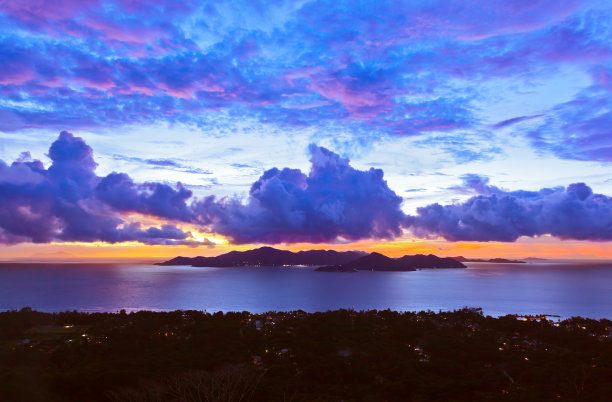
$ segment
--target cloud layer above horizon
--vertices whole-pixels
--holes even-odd
[[[246,204],[235,198],[216,199],[213,195],[201,200],[192,198],[192,193],[179,183],[175,186],[159,183],[135,183],[128,174],[113,172],[104,177],[96,176],[93,150],[80,138],[63,131],[48,150],[52,164],[47,170],[40,161],[32,160],[27,152],[10,165],[0,160],[0,243],[94,242],[99,241],[111,243],[134,241],[150,244],[179,245],[212,245],[209,241],[198,242],[188,233],[178,228],[175,224],[184,223],[196,225],[207,231],[226,236],[234,243],[265,243],[326,242],[340,239],[353,240],[377,238],[392,238],[401,234],[400,225],[404,216],[400,208],[402,199],[389,189],[379,168],[362,171],[352,168],[347,160],[322,147],[310,146],[312,168],[308,176],[297,169],[269,169],[252,185]],[[145,228],[138,222],[126,221],[125,216],[134,213],[163,220],[166,224]]]
[[[25,242],[41,243],[58,242],[104,242],[113,243],[135,241],[147,244],[166,245],[205,245],[209,243],[192,241],[189,234],[170,224],[145,228],[138,222],[128,222],[121,216],[121,212],[136,212],[169,219],[179,216],[185,207],[185,200],[192,194],[179,185],[174,189],[164,184],[150,183],[135,186],[126,175],[112,174],[102,179],[95,175],[96,164],[93,158],[93,151],[82,139],[63,131],[49,149],[52,164],[47,170],[40,161],[31,159],[29,153],[24,152],[21,157],[10,165],[0,160],[0,243],[9,244]],[[114,193],[108,193],[109,183],[115,183],[117,176],[127,181]]]
[[[130,241],[162,245],[212,245],[208,240],[196,241],[191,234],[180,228],[180,224],[189,224],[205,232],[226,236],[232,244],[267,243],[316,243],[370,239],[392,239],[401,235],[404,228],[421,237],[440,237],[450,241],[514,241],[522,236],[535,237],[549,234],[564,239],[603,241],[612,240],[612,198],[592,191],[585,183],[572,183],[566,188],[545,188],[538,191],[506,191],[488,183],[488,178],[476,175],[465,176],[463,184],[453,190],[475,195],[464,202],[447,205],[433,204],[419,208],[416,215],[407,215],[401,210],[402,198],[387,186],[382,169],[358,170],[351,166],[349,160],[323,147],[310,145],[311,167],[308,173],[289,168],[267,170],[252,185],[247,198],[209,196],[199,199],[179,183],[174,186],[162,183],[137,183],[125,173],[114,172],[102,177],[96,175],[92,149],[83,139],[62,131],[49,150],[50,166],[46,168],[26,152],[10,165],[0,160],[0,243],[99,242],[115,243]],[[148,226],[133,218],[135,214],[156,219],[160,224]]]
[[[569,160],[612,161],[610,128],[612,120],[612,40],[611,5],[607,1],[549,0],[498,2],[472,0],[416,1],[315,0],[311,1],[198,1],[58,0],[50,7],[42,0],[0,1],[0,62],[4,69],[0,82],[0,132],[18,132],[29,129],[93,129],[159,123],[182,123],[197,127],[232,126],[249,119],[287,131],[300,127],[313,127],[330,132],[348,132],[357,143],[433,133],[453,133],[461,138],[485,131],[494,151],[498,134],[508,130],[525,138],[536,150]],[[445,141],[445,146],[468,161],[483,156],[465,152],[463,141]],[[546,90],[544,97],[531,95]]]
[[[564,188],[544,188],[538,191],[506,191],[488,184],[488,178],[475,175],[469,175],[464,178],[463,189],[477,194],[464,202],[448,205],[433,204],[417,209],[417,216],[407,216],[406,224],[416,236],[441,237],[449,241],[491,241],[512,242],[523,236],[532,237],[551,235],[561,239],[604,241],[612,241],[612,197],[593,193],[592,189],[583,183],[574,183]]]

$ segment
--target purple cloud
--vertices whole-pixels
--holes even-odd
[[[134,184],[127,175],[113,173],[102,179],[95,174],[96,164],[93,157],[93,151],[82,139],[64,131],[48,150],[52,163],[47,170],[40,161],[32,160],[27,153],[10,165],[0,160],[0,242],[7,243],[29,242],[40,243],[56,241],[81,241],[86,242],[103,241],[112,243],[130,241],[137,241],[147,244],[196,244],[187,233],[169,224],[160,227],[141,228],[139,224],[127,224],[121,216],[121,212],[136,212],[169,219],[187,221],[190,217],[184,202],[192,193],[178,185],[177,190],[160,183]]]
[[[79,1],[71,0],[58,0],[52,8],[43,0],[24,0],[19,2],[5,1],[0,1],[0,11],[6,15],[11,23],[15,24],[21,28],[35,32],[45,33],[53,37],[63,37],[83,38],[92,37],[114,46],[120,46],[126,44],[130,46],[141,46],[175,38],[178,33],[173,25],[168,22],[167,18],[177,18],[194,9],[189,1],[179,2],[168,0],[157,0],[139,4],[138,2],[119,0],[112,1],[90,0]]]
[[[308,175],[296,169],[269,169],[253,184],[246,205],[237,199],[217,199],[213,196],[200,200],[192,199],[192,193],[179,183],[174,187],[161,183],[136,183],[127,174],[114,172],[104,177],[96,176],[93,150],[82,139],[63,131],[48,152],[53,164],[46,170],[41,161],[32,161],[26,153],[11,165],[0,162],[0,238],[1,242],[102,241],[111,242],[138,241],[148,244],[201,244],[190,239],[190,235],[172,225],[144,228],[139,223],[126,223],[121,214],[135,212],[170,221],[183,222],[199,225],[229,237],[235,243],[325,242],[340,239],[392,238],[401,234],[400,225],[405,216],[400,208],[402,199],[387,186],[380,168],[361,171],[350,166],[349,161],[326,149],[311,144],[311,170]]]
[[[455,191],[476,195],[464,202],[450,205],[434,204],[419,208],[415,216],[406,216],[401,209],[402,198],[387,186],[382,169],[357,170],[344,158],[324,148],[310,145],[311,169],[307,174],[297,169],[269,169],[252,185],[247,199],[206,197],[202,199],[193,198],[192,193],[179,183],[175,187],[161,183],[136,183],[127,174],[114,172],[104,177],[97,176],[93,150],[80,138],[63,131],[48,150],[52,163],[48,168],[25,152],[11,166],[0,160],[0,243],[71,241],[103,241],[113,243],[129,241],[165,245],[211,245],[209,241],[195,242],[190,234],[176,227],[177,222],[188,223],[228,237],[234,244],[257,243],[333,242],[338,240],[391,239],[402,234],[402,228],[410,229],[417,236],[442,237],[450,241],[514,241],[522,236],[552,235],[562,239],[602,241],[612,240],[612,197],[596,194],[583,183],[570,184],[567,188],[545,188],[538,191],[507,191],[490,184],[488,178],[477,175],[465,175],[463,185],[451,188]],[[160,227],[143,227],[139,222],[127,222],[124,216],[128,213],[139,213],[165,221]]]
[[[518,191],[510,192],[488,185],[488,179],[471,175],[465,179],[465,188],[480,193],[462,203],[447,205],[434,204],[418,208],[416,216],[407,216],[405,224],[415,235],[429,237],[442,237],[450,241],[497,241],[512,242],[523,236],[533,237],[548,234],[564,239],[603,241],[612,240],[612,197],[593,193],[591,189],[583,183],[570,184],[567,188],[547,188],[536,191]]]
[[[612,161],[612,91],[604,86],[594,85],[571,101],[556,106],[549,117],[545,120],[544,124],[534,129],[528,135],[537,149],[553,153],[561,158],[579,160],[608,162]]]
[[[90,127],[159,122],[183,122],[197,125],[212,124],[208,119],[220,110],[240,121],[245,117],[279,125],[341,127],[359,136],[406,135],[477,127],[480,123],[470,102],[478,96],[472,84],[498,77],[529,81],[557,68],[560,63],[579,65],[612,59],[611,45],[599,28],[607,21],[607,13],[581,1],[558,2],[547,0],[528,2],[495,3],[479,1],[376,2],[320,0],[297,5],[290,2],[271,2],[263,6],[256,2],[203,2],[159,0],[144,3],[118,0],[61,0],[49,8],[41,0],[0,1],[0,22],[7,33],[0,41],[0,62],[3,66],[0,89],[4,101],[0,108],[0,129],[7,131],[44,127]]]
[[[373,238],[393,238],[401,234],[400,225],[405,215],[400,208],[402,199],[391,190],[384,179],[382,170],[372,168],[365,172],[351,167],[348,160],[324,148],[311,145],[311,169],[308,176],[299,170],[286,168],[281,170],[274,168],[267,171],[252,185],[246,204],[237,199],[224,199],[218,200],[211,196],[193,205],[202,223],[210,227],[212,231],[230,237],[234,243],[279,243],[310,242],[315,243],[333,241],[339,238],[354,240]]]
[[[178,182],[176,190],[168,185],[160,183],[135,183],[126,173],[111,173],[100,180],[95,189],[96,197],[118,211],[123,212],[136,212],[168,219],[188,222],[192,221],[194,217],[186,202],[192,196],[192,192],[186,189]]]
[[[492,127],[496,129],[504,128],[524,121],[528,121],[531,120],[544,116],[543,114],[535,114],[537,115],[521,116],[520,116],[505,120],[499,122],[493,125]]]

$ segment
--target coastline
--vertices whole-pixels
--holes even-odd
[[[609,382],[603,381],[612,371],[612,321],[575,318],[561,321],[511,316],[495,318],[483,315],[481,310],[465,308],[451,312],[398,313],[390,310],[372,311],[338,310],[321,313],[299,311],[252,314],[247,312],[215,313],[187,310],[158,313],[151,311],[83,314],[76,312],[42,313],[29,309],[0,313],[0,388],[5,400],[142,400],[148,398],[163,400],[190,395],[197,392],[224,397],[239,389],[244,400],[281,401],[290,394],[292,400],[368,400],[447,399],[451,394],[454,400],[571,400],[577,393],[571,381],[587,367],[588,375],[581,384],[581,394],[584,400],[604,400],[609,394]]]

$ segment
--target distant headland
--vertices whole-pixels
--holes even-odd
[[[320,266],[315,271],[326,272],[356,272],[360,270],[387,271],[412,271],[422,268],[467,268],[464,264],[452,258],[443,258],[432,255],[407,255],[400,258],[391,258],[379,253],[367,253],[360,251],[311,250],[294,252],[267,247],[263,247],[245,251],[233,251],[214,257],[176,257],[170,260],[155,264],[165,266],[190,265],[196,267],[230,267],[253,266]]]

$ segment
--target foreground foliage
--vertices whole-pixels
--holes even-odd
[[[607,401],[612,393],[612,321],[576,318],[555,322],[539,317],[522,318],[511,316],[496,318],[485,316],[477,309],[463,309],[452,313],[337,310],[323,313],[288,312],[211,314],[195,311],[115,313],[42,313],[26,309],[0,313],[0,399],[4,401],[106,400],[125,401],[337,401],[458,401],[467,400],[548,401]]]

